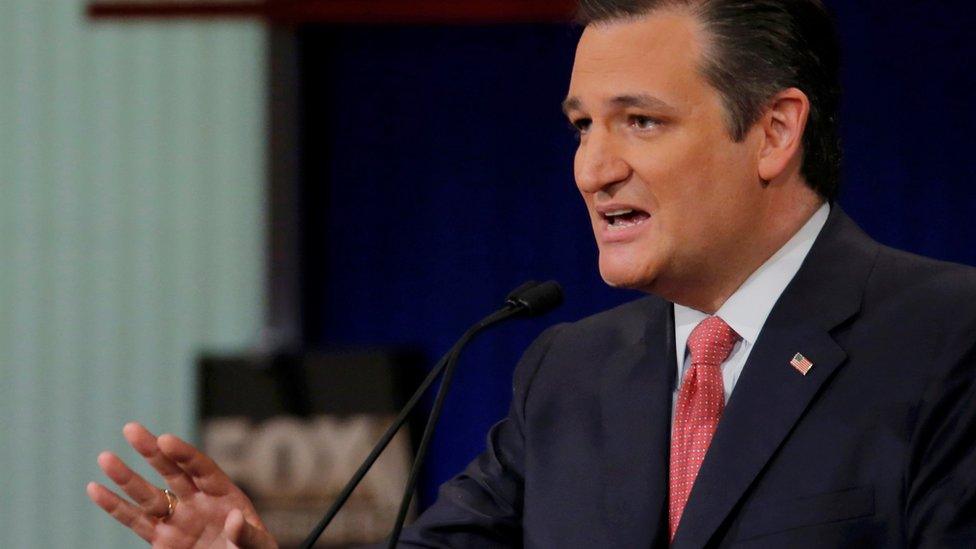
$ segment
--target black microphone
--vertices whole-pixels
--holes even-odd
[[[517,301],[524,292],[540,284],[538,281],[533,280],[529,280],[516,287],[506,297],[505,303],[513,306],[517,306]]]
[[[563,295],[560,285],[554,281],[540,283],[529,281],[519,286],[509,294],[503,307],[489,315],[471,327],[438,362],[418,388],[339,495],[331,507],[301,545],[301,549],[311,549],[326,528],[330,523],[403,424],[422,396],[443,371],[444,376],[427,423],[407,485],[395,525],[390,537],[390,547],[394,547],[398,539],[415,487],[418,473],[430,441],[431,434],[442,409],[448,388],[461,350],[476,335],[488,327],[513,317],[539,316],[557,307],[562,303]]]
[[[505,303],[521,308],[521,315],[529,317],[540,316],[558,307],[563,301],[563,291],[558,282],[552,280],[541,283],[527,282],[512,292]]]
[[[471,329],[462,337],[448,356],[444,375],[427,422],[403,496],[396,521],[389,538],[387,549],[394,549],[399,538],[416,486],[417,478],[427,451],[434,428],[440,416],[461,350],[475,334],[492,324],[514,316],[532,317],[541,315],[559,306],[563,299],[563,293],[560,285],[554,281],[548,281],[540,284],[530,280],[516,288],[507,297],[505,307],[495,314],[499,315],[498,320],[493,320],[491,315]]]

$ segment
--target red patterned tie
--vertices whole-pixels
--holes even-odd
[[[673,539],[696,477],[717,426],[724,407],[724,397],[721,365],[728,357],[734,345],[741,338],[722,319],[712,316],[700,322],[691,333],[688,342],[691,358],[691,365],[685,373],[677,400],[670,452],[670,500],[669,517],[670,537]]]

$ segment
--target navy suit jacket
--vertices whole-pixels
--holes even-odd
[[[672,547],[976,547],[976,270],[892,250],[871,240],[836,205],[803,265],[773,308],[730,398],[691,493]],[[461,474],[443,485],[437,501],[402,535],[404,547],[667,547],[668,470],[672,393],[676,368],[672,305],[653,295],[577,322],[551,327],[528,349],[515,371],[513,403],[507,416],[490,430],[486,450]],[[797,352],[814,363],[805,377],[789,365]]]

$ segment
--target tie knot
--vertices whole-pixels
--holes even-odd
[[[719,366],[727,359],[733,347],[740,337],[725,321],[718,317],[712,316],[700,322],[691,333],[688,340],[688,347],[690,351],[692,364],[703,364]]]

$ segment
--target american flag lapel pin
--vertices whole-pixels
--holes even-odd
[[[790,365],[803,375],[806,376],[814,364],[800,353],[796,353],[790,362]]]

